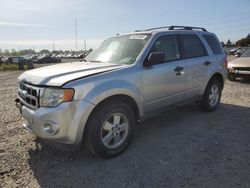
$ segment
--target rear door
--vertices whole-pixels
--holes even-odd
[[[181,34],[180,37],[180,41],[182,54],[182,58],[186,61],[187,65],[187,89],[185,95],[185,99],[193,97],[198,95],[204,83],[203,83],[208,71],[209,67],[211,63],[207,52],[206,49],[198,35],[194,34]]]
[[[226,60],[227,62],[226,55],[226,54],[218,39],[215,34],[214,34],[208,33],[210,34],[203,34],[202,36],[205,40],[208,46],[209,54],[211,54],[210,56],[210,60],[212,64],[213,65],[223,67],[225,67]]]

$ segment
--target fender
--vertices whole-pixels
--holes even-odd
[[[134,99],[138,107],[140,116],[142,116],[144,114],[143,107],[143,96],[139,88],[132,84],[126,81],[122,80],[108,80],[97,85],[85,95],[84,100],[89,102],[95,105],[97,105],[102,101],[112,96],[121,94],[122,95],[126,95]]]
[[[120,95],[120,94],[129,96],[129,97],[133,98],[137,105],[139,110],[139,114],[141,118],[144,114],[143,107],[143,102],[142,95],[139,88],[138,88],[134,85],[128,82],[120,80],[109,80],[98,84],[86,93],[85,94],[84,99],[82,99],[80,104],[85,104],[84,100],[85,101],[91,104],[87,109],[88,110],[84,110],[85,114],[80,110],[78,110],[78,117],[81,117],[81,121],[80,119],[78,129],[76,132],[77,136],[75,137],[77,138],[76,143],[82,142],[81,141],[82,137],[87,121],[88,118],[92,112],[99,103],[108,98],[115,95]],[[84,107],[80,105],[79,108],[80,108]]]
[[[200,95],[204,95],[202,94],[204,93],[208,83],[212,77],[216,74],[220,74],[222,76],[223,80],[224,83],[226,76],[226,74],[224,70],[223,72],[221,68],[216,69],[218,70],[213,70],[209,71],[209,73],[207,77],[205,77],[204,82],[202,82],[206,84],[203,84],[203,86],[201,90]]]

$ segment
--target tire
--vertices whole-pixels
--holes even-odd
[[[250,78],[246,78],[244,79],[248,82],[250,82]]]
[[[216,79],[211,79],[207,85],[207,86],[203,95],[202,99],[198,104],[201,109],[202,110],[206,112],[211,112],[215,111],[218,107],[220,103],[222,88],[222,86],[220,82]]]
[[[228,73],[227,76],[228,80],[231,81],[235,81],[235,76],[232,74]]]
[[[111,158],[116,156],[120,154],[125,151],[129,144],[132,138],[134,130],[135,124],[135,116],[133,112],[129,106],[123,102],[116,100],[112,100],[100,104],[94,111],[88,121],[84,136],[84,143],[88,150],[94,155],[103,158]]]

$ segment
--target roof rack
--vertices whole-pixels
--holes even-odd
[[[172,26],[162,26],[164,27],[159,27],[151,28],[143,30],[136,30],[135,32],[148,31],[159,29],[164,29],[168,28],[168,29]]]
[[[171,25],[173,26],[167,26],[159,27],[151,28],[144,30],[137,30],[134,32],[149,31],[158,29],[162,29],[175,30],[201,30],[206,32],[208,31],[204,28],[199,27],[185,26],[177,26]]]
[[[171,26],[170,25],[169,30],[197,30],[208,31],[204,28],[200,27],[184,26]]]

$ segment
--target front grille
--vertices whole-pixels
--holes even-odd
[[[39,88],[34,86],[32,86],[23,82],[19,82],[18,89],[18,97],[23,105],[27,106],[29,108],[33,109],[37,109],[39,106]]]
[[[234,67],[235,70],[248,71],[250,71],[250,67]]]

